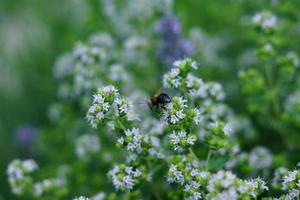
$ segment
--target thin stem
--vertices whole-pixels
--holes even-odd
[[[211,157],[212,152],[213,151],[209,150],[206,161],[206,171],[210,170],[209,169],[209,164]]]
[[[198,162],[200,162],[199,158],[197,156],[191,147],[190,149],[189,147],[189,151]]]
[[[123,131],[126,131],[126,129],[122,122],[118,119],[115,119],[115,120],[120,127],[121,127]]]
[[[150,182],[149,182],[151,189],[154,195],[157,200],[162,200],[160,193],[155,184],[154,185],[152,181]],[[150,170],[151,168],[149,161],[147,161],[147,166]]]

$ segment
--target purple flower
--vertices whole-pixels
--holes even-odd
[[[158,24],[158,31],[160,32],[161,36],[161,45],[159,49],[158,50],[158,57],[163,60],[166,64],[171,65],[175,60],[182,59],[187,56],[190,56],[192,53],[192,46],[190,42],[186,40],[182,37],[182,31],[180,23],[177,17],[171,15],[167,15],[163,17],[162,18]]]
[[[31,144],[35,142],[37,135],[37,130],[33,127],[29,125],[25,125],[27,126],[22,126],[17,129],[15,134],[16,142],[19,144],[26,146]]]

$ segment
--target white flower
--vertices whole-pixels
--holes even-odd
[[[232,128],[231,124],[228,123],[224,126],[223,131],[225,134],[226,135],[230,135],[232,132]]]
[[[183,110],[180,110],[176,112],[176,115],[179,120],[183,119],[185,117],[185,113],[184,115]]]
[[[121,170],[119,166],[115,166],[112,170],[110,170],[108,174],[111,178],[113,182],[113,183],[117,190],[122,189],[129,190],[133,189],[134,186],[137,178],[141,177],[142,174],[140,170],[134,168],[129,166],[130,167],[125,167],[125,170]]]
[[[277,18],[275,16],[268,12],[264,11],[265,12],[256,13],[252,19],[252,22],[257,25],[258,25],[263,29],[265,30],[270,28],[274,28],[276,26],[277,22]]]
[[[184,181],[184,176],[182,172],[177,170],[177,166],[173,164],[169,167],[169,173],[172,174],[167,177],[167,181],[170,183],[178,183],[182,185],[183,185]]]
[[[18,159],[17,159],[10,162],[7,169],[8,181],[12,189],[12,192],[16,194],[21,194],[24,189],[24,188],[28,187],[28,180],[30,180],[31,179],[30,174],[38,168],[38,166],[34,160],[26,160],[22,161]]]
[[[178,76],[180,72],[178,68],[172,68],[170,73],[170,77],[174,78]],[[175,62],[176,62],[176,61],[175,60]]]
[[[299,190],[293,189],[292,190],[291,189],[285,197],[285,200],[294,200],[298,198],[299,198],[299,192],[300,194]]]
[[[73,198],[73,200],[89,200],[89,198],[82,196],[78,197]]]
[[[113,85],[109,85],[104,87],[103,86],[102,90],[106,96],[107,95],[113,93],[114,93],[118,92],[118,88],[117,90]]]
[[[100,144],[97,136],[95,135],[90,134],[86,134],[81,136],[76,140],[76,147],[75,151],[77,156],[81,159],[88,159],[89,157],[89,155],[97,153],[100,149]]]
[[[187,139],[187,143],[191,145],[193,145],[195,141],[195,138],[191,136],[190,135]]]
[[[98,193],[92,197],[91,196],[91,200],[104,200],[106,196],[107,195],[103,192],[100,192]]]
[[[298,171],[296,170],[288,172],[288,174],[283,177],[282,188],[282,190],[287,190],[288,188],[289,183],[290,183],[296,180],[297,175]]]
[[[186,102],[187,104],[187,100],[182,97],[179,97],[178,100],[181,107],[182,108],[183,108],[187,107]]]
[[[271,167],[272,163],[272,156],[271,152],[267,149],[263,147],[255,147],[251,152],[249,156],[249,162],[250,166],[254,168],[255,169],[259,170],[264,169]]]
[[[30,172],[35,171],[38,167],[38,166],[35,161],[30,159],[31,160],[24,160],[22,164],[22,166],[26,172]]]
[[[200,110],[198,109],[194,109],[196,113],[196,114],[193,119],[194,123],[197,125],[198,125],[203,122],[204,118],[202,115]]]
[[[195,169],[191,169],[193,170],[191,171],[190,175],[194,177],[195,176],[199,175],[199,170]]]

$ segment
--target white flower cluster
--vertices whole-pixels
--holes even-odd
[[[223,122],[219,121],[216,121],[212,122],[208,122],[205,127],[198,132],[198,137],[201,141],[205,142],[211,146],[212,147],[217,149],[228,148],[232,146],[233,146],[228,139],[232,132],[232,129],[230,124],[226,124]]]
[[[83,44],[79,43],[74,50],[73,53],[76,59],[77,58],[83,65],[88,64],[94,64],[99,60],[104,59],[108,56],[106,56],[106,52],[102,49],[96,46],[90,46]]]
[[[289,171],[284,175],[282,185],[282,190],[285,190],[296,189],[300,190],[300,172],[299,170],[295,170],[293,171]]]
[[[228,171],[218,171],[217,173],[213,174],[211,178],[208,183],[207,188],[208,192],[209,192],[206,197],[209,199],[209,198],[216,199],[237,199],[243,197],[253,198],[257,198],[258,194],[268,189],[265,182],[259,178],[256,179],[242,180],[236,177],[232,172]]]
[[[288,60],[293,66],[298,68],[299,66],[300,68],[300,61],[299,57],[297,53],[293,51],[289,51],[286,56],[286,57]]]
[[[96,153],[99,152],[100,148],[100,145],[98,137],[95,135],[90,134],[86,134],[81,136],[76,139],[76,146],[75,150],[76,154],[79,158],[84,160],[90,157],[88,156]]]
[[[179,131],[174,131],[170,134],[169,135],[169,139],[172,146],[175,151],[182,150],[187,146],[194,145],[194,144],[196,140],[196,136],[192,135],[189,135],[183,130]]]
[[[78,197],[73,198],[73,200],[91,200],[87,197],[82,196]]]
[[[119,115],[124,115],[126,116],[128,121],[132,121],[139,120],[139,117],[135,112],[132,104],[128,99],[124,98],[117,98],[115,102],[116,102],[118,109]]]
[[[134,128],[125,130],[125,137],[120,137],[117,142],[120,144],[118,145],[126,146],[127,150],[132,152],[141,153],[142,149],[142,144],[143,136],[138,128],[132,127]]]
[[[51,191],[55,191],[54,192],[58,189],[64,187],[66,185],[66,181],[65,178],[49,178],[51,179],[46,179],[42,181],[38,182],[35,183],[33,187],[34,187],[34,195],[38,197],[41,197],[43,195],[48,193],[48,195]]]
[[[287,175],[288,169],[284,167],[280,167],[276,169],[273,176],[272,183],[272,187],[276,188],[277,189],[281,188],[281,182],[283,178],[283,177],[286,173]]]
[[[163,86],[166,88],[177,88],[183,85],[184,85],[184,80],[183,78],[189,70],[198,68],[196,62],[191,60],[191,59],[188,58],[183,60],[178,60],[174,62],[173,67],[170,72],[165,74],[163,78]],[[188,82],[187,83],[188,85]]]
[[[38,166],[34,160],[26,160],[22,161],[18,159],[11,161],[8,166],[7,173],[8,177],[8,181],[12,189],[12,193],[20,195],[21,194],[30,187],[31,187],[32,183],[32,179],[29,175],[36,170],[37,170]]]
[[[82,196],[76,197],[72,199],[74,200],[104,200],[106,196],[107,195],[103,192],[100,192],[90,198]]]
[[[133,127],[133,128],[125,130],[124,134],[126,135],[121,137],[117,140],[118,146],[125,147],[128,151],[133,153],[140,154],[143,152],[143,154],[152,156],[160,159],[164,157],[164,155],[159,151],[160,145],[160,141],[157,137],[149,135],[150,134],[144,134],[140,133],[140,129],[135,127]],[[132,154],[128,160],[128,162],[136,160],[137,158],[135,154]]]
[[[73,98],[92,90],[101,85],[100,80],[96,78],[100,74],[101,69],[100,65],[104,65],[106,61],[107,57],[107,50],[100,45],[89,44],[85,44],[79,43],[74,49],[71,53],[67,53],[57,60],[54,73],[56,78],[63,82],[61,83],[59,90],[59,96],[65,98]]]
[[[119,95],[118,91],[114,86],[110,85],[102,88],[98,89],[97,93],[93,95],[93,103],[88,110],[87,115],[87,120],[91,125],[93,128],[97,128],[98,124],[105,118],[105,115],[110,109],[115,100]]]
[[[166,110],[163,111],[163,118],[167,121],[172,124],[175,124],[179,122],[179,121],[184,119],[186,115],[185,113],[185,109],[187,108],[186,102],[188,101],[182,98],[184,97],[173,97],[172,100],[172,102],[167,105]]]
[[[135,185],[142,177],[142,172],[138,169],[134,169],[133,167],[124,165],[119,165],[121,166],[116,166],[111,170],[107,174],[111,177],[113,184],[117,190],[132,190]]]
[[[104,82],[109,80],[114,83],[122,83],[125,81],[130,81],[130,75],[126,69],[125,71],[125,66],[115,62],[117,56],[120,57],[120,52],[113,39],[108,33],[98,33],[91,35],[86,43],[80,43],[70,52],[66,53],[57,60],[55,64],[54,73],[55,76],[60,82],[58,95],[63,98],[68,98],[75,99],[80,97],[84,94],[88,94],[97,88],[102,86]]]
[[[277,20],[276,16],[275,16],[271,13],[267,11],[263,11],[255,14],[252,19],[252,23],[256,26],[265,31],[268,30],[272,30],[276,27],[277,23],[278,20]]]
[[[166,88],[177,88],[181,89],[186,88],[188,92],[190,98],[195,99],[199,98],[203,100],[209,97],[218,101],[224,100],[225,94],[220,83],[214,82],[210,82],[206,83],[200,78],[196,77],[188,72],[192,69],[197,69],[197,64],[189,59],[179,60],[174,62],[174,66],[169,73],[165,73],[163,80],[163,86]]]
[[[170,72],[165,74],[163,78],[163,86],[166,88],[178,88],[183,85],[184,85],[184,78],[182,77],[186,76],[187,72],[191,70],[192,69],[197,69],[197,63],[188,58],[183,60],[178,60],[174,62],[173,67]]]
[[[267,148],[263,147],[254,147],[250,153],[249,158],[249,165],[253,168],[257,170],[261,170],[266,169],[271,167],[273,162],[273,157],[271,153]]]
[[[198,166],[194,164],[189,163],[188,159],[183,158],[182,162],[178,164],[174,163],[170,165],[167,179],[169,183],[176,183],[182,186],[186,199],[198,199],[202,198],[207,199],[214,199],[219,200],[223,199],[256,198],[262,192],[268,189],[265,182],[259,178],[256,179],[242,180],[236,177],[236,175],[229,171],[219,171],[213,174],[206,171],[200,170]]]
[[[278,198],[274,198],[274,199],[283,200],[294,200],[299,199],[300,195],[300,171],[298,170],[289,171],[285,168],[281,168],[283,167],[279,168],[275,171],[275,175],[272,184],[276,189],[279,189],[278,186],[282,186],[281,187],[280,189],[285,192],[287,192],[286,193]]]
[[[206,98],[208,95],[208,85],[204,83],[204,81],[200,78],[196,77],[193,75],[188,73],[186,82],[186,86],[189,90],[189,93],[190,97],[195,98]]]

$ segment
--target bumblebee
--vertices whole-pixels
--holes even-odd
[[[152,111],[156,111],[156,112],[160,111],[161,108],[165,110],[166,109],[166,105],[171,102],[171,99],[168,94],[164,93],[156,93],[154,96],[150,97],[148,101],[148,105],[151,110]]]

